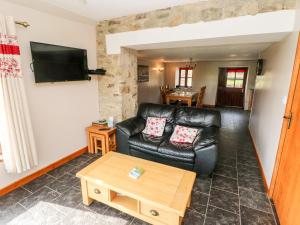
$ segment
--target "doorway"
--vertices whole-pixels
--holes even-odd
[[[247,67],[241,67],[237,68],[219,68],[218,87],[217,92],[217,96],[216,105],[218,106],[222,106],[244,108],[245,90],[246,83],[247,79],[248,69]]]
[[[277,213],[281,224],[284,225],[300,225],[300,172],[300,142],[299,138],[300,132],[300,38],[299,36],[297,51],[293,70],[293,74],[284,119],[276,162],[275,168],[272,179],[270,191],[270,195],[274,202]]]

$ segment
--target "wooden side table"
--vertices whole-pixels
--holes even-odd
[[[98,130],[102,127],[100,126],[94,125],[87,128],[86,129],[87,133],[88,145],[88,149],[89,153],[97,153],[100,148],[102,151],[102,156],[110,151],[116,151],[116,128],[112,128],[105,130]]]

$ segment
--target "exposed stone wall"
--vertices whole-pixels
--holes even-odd
[[[133,49],[122,48],[121,53],[121,69],[120,73],[122,78],[122,80],[120,83],[120,92],[122,96],[122,118],[128,118],[132,116],[136,113],[137,107],[137,87],[138,89],[137,82],[137,60],[136,51],[132,50]]]
[[[226,18],[242,16],[286,9],[295,9],[295,0],[209,0],[187,5],[173,7],[141,14],[133,15],[99,22],[97,26],[97,49],[98,67],[104,67],[107,71],[107,75],[99,78],[100,117],[114,116],[118,121],[130,117],[135,114],[137,107],[137,81],[136,77],[137,71],[137,61],[135,52],[128,49],[122,49],[121,55],[106,55],[105,36],[107,34],[138,30],[159,27],[164,27],[177,26],[181,24],[188,24],[203,21],[221,20]]]

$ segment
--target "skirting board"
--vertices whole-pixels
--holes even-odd
[[[13,183],[1,189],[0,190],[0,196],[2,196],[24,185],[35,179],[44,174],[60,166],[73,159],[86,152],[87,152],[87,147],[85,147],[81,149],[51,164],[50,165],[43,168]]]
[[[248,131],[250,135],[251,141],[254,148],[255,154],[259,164],[259,168],[262,176],[265,192],[269,195],[269,188],[267,184],[265,174],[262,166],[261,161],[258,154],[257,148],[251,133],[249,128]]]

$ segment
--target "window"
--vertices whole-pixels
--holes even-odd
[[[227,74],[226,87],[229,88],[243,88],[244,86],[244,77],[246,73],[246,70],[244,69],[229,69],[227,70]]]
[[[179,68],[176,76],[177,76],[176,83],[176,87],[192,87],[192,74],[193,70],[190,68]]]

